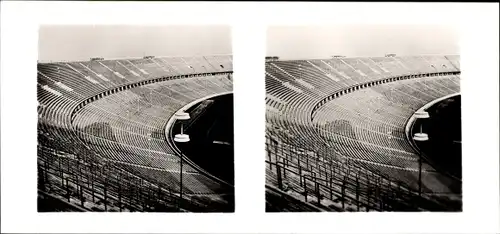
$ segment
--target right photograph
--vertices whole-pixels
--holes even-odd
[[[442,25],[367,25],[324,25],[270,26],[267,31],[267,46],[265,66],[266,108],[266,212],[381,212],[385,211],[408,212],[422,211],[462,212],[462,179],[460,61],[459,33],[453,28]]]

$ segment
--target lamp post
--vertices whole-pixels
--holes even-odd
[[[428,134],[422,132],[423,120],[423,119],[427,119],[430,118],[428,112],[424,111],[417,111],[415,114],[415,118],[417,119],[421,119],[420,126],[420,131],[419,133],[415,133],[413,139],[416,141],[424,142],[429,140],[428,135]],[[422,182],[421,178],[422,170],[422,153],[419,152],[419,179],[418,184],[419,182],[419,188],[418,193],[419,191],[419,196],[421,196],[421,190]]]
[[[184,153],[180,152],[180,195],[179,207],[180,209],[180,204],[182,201],[183,191],[183,154]],[[189,135],[183,133],[183,123],[181,123],[181,132],[180,134],[176,134],[174,138],[174,141],[180,143],[186,143],[190,141]],[[188,120],[191,118],[190,117],[189,113],[183,112],[177,112],[174,117],[178,120]]]

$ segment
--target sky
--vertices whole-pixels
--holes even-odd
[[[141,57],[145,55],[164,56],[187,56],[225,54],[232,54],[231,27],[223,25],[157,26],[103,25],[97,26],[87,25],[77,26],[73,25],[59,26],[42,26],[39,30],[39,61],[87,60],[91,57],[116,58],[131,57]],[[358,56],[382,56],[388,53],[394,53],[398,55],[435,54],[459,54],[459,41],[458,32],[453,28],[440,25],[327,25],[305,26],[270,26],[267,30],[267,41],[266,56],[278,56],[282,59],[328,58],[333,55]]]
[[[92,57],[114,58],[129,57],[141,57],[145,55],[164,56],[188,56],[205,55],[232,54],[231,27],[222,25],[182,26],[178,25],[172,26],[141,26],[119,25],[98,26],[86,25],[72,25],[70,26],[41,26],[39,30],[39,61],[70,61],[87,60]]]
[[[401,55],[446,54],[459,54],[459,34],[457,30],[448,26],[438,25],[338,25],[334,26],[330,25],[308,26],[277,26],[269,27],[267,31],[267,56],[278,56],[282,59],[328,58],[334,55],[342,55],[350,57],[365,56],[383,56],[390,53]]]

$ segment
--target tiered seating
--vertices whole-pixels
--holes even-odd
[[[148,180],[176,191],[179,187],[179,158],[165,140],[165,123],[175,112],[190,102],[207,96],[232,90],[232,82],[225,74],[196,76],[183,79],[174,79],[137,87],[106,96],[88,104],[76,113],[72,122],[71,113],[78,103],[105,90],[125,84],[153,78],[186,74],[232,71],[231,56],[212,56],[214,57],[129,59],[113,60],[101,60],[81,62],[38,64],[39,143],[46,147],[92,159],[101,158]],[[184,194],[217,194],[225,191],[224,186],[200,173],[185,163],[184,168]]]
[[[417,109],[436,98],[424,95],[428,89],[418,89],[414,84],[418,83],[419,79],[402,81],[395,84],[386,84],[375,87],[377,91],[370,89],[361,90],[341,97],[329,103],[322,109],[316,120],[320,126],[326,126],[320,133],[334,142],[332,146],[342,154],[370,161],[400,167],[396,170],[404,170],[413,171],[418,168],[418,157],[405,140],[404,128],[408,119]],[[432,84],[448,78],[438,77],[420,78],[427,80]],[[388,171],[387,175],[393,174],[398,179],[397,173],[393,168],[383,167],[380,171]],[[344,126],[333,128],[327,124],[340,121],[345,122]],[[383,96],[384,92],[397,92],[400,96]],[[405,108],[396,108],[387,103],[401,103]],[[432,191],[443,191],[438,183]],[[404,181],[410,185],[417,181]],[[424,169],[432,169],[424,164]],[[442,96],[453,93],[449,92],[441,95]],[[357,121],[362,118],[366,121]]]
[[[268,136],[277,141],[315,152],[320,154],[320,148],[325,146],[336,153],[334,157],[319,156],[337,161],[342,158],[349,159],[362,167],[416,188],[418,180],[418,156],[407,141],[404,130],[407,121],[415,111],[427,103],[437,98],[460,91],[460,77],[456,75],[414,78],[391,82],[360,89],[333,99],[316,111],[312,121],[310,116],[313,106],[327,96],[341,89],[370,81],[399,76],[440,72],[459,72],[459,56],[407,56],[403,57],[360,58],[337,58],[321,60],[277,61],[266,63],[266,93],[273,98],[265,98],[268,109],[266,116]],[[452,179],[435,172],[431,166],[423,164],[423,182],[424,192],[457,193]],[[302,89],[300,93],[282,85],[286,82]],[[302,84],[301,79],[312,86]],[[273,97],[279,98],[279,103]]]
[[[177,157],[165,141],[163,134],[165,121],[171,117],[178,109],[192,101],[206,96],[222,92],[229,91],[219,86],[219,79],[226,79],[222,77],[200,77],[186,80],[174,80],[145,86],[140,90],[134,89],[106,97],[94,102],[90,106],[83,109],[76,117],[74,123],[77,131],[81,132],[81,137],[87,145],[99,152],[105,157],[119,163],[141,166],[143,172],[145,167],[151,168],[154,176],[159,169],[172,174],[179,173]],[[212,193],[208,189],[193,182],[199,188],[191,188],[187,187],[188,191],[195,191],[199,193]],[[201,85],[197,82],[204,81],[206,85]],[[151,94],[149,90],[154,90],[157,94]],[[195,169],[186,166],[187,171]],[[139,101],[139,105],[130,104]],[[176,92],[177,96],[172,95],[171,92]],[[189,182],[189,173],[186,177]],[[141,103],[148,103],[148,106]],[[146,176],[151,175],[146,172]],[[191,185],[187,182],[186,186]]]

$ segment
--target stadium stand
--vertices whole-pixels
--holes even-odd
[[[433,100],[451,94],[460,92],[460,70],[459,55],[447,56],[423,56],[350,58],[346,57],[308,60],[267,60],[266,65],[266,106],[267,184],[275,186],[304,201],[314,201],[316,206],[335,211],[400,210],[461,210],[461,181],[438,172],[430,165],[422,162],[421,187],[419,183],[419,155],[407,140],[405,127],[410,117],[420,108]]]
[[[217,211],[231,211],[235,206],[227,201],[227,196],[233,193],[233,188],[188,165],[184,165],[183,174],[183,200],[179,200],[179,153],[169,142],[165,129],[166,123],[176,112],[189,103],[206,96],[232,91],[232,57],[224,55],[196,57],[160,57],[146,56],[142,58],[105,60],[101,59],[93,59],[86,61],[43,63],[38,63],[38,147],[39,187],[70,202],[99,211],[200,211],[204,212]]]

